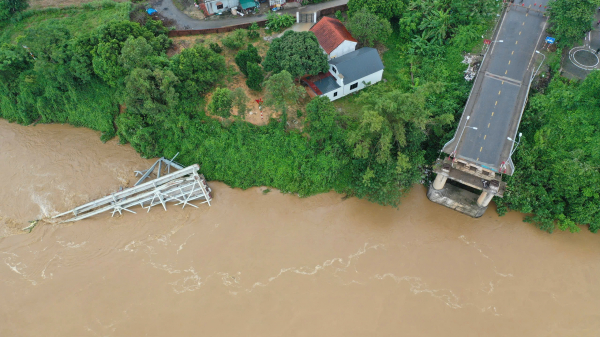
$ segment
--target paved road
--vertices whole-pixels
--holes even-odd
[[[599,25],[595,24],[593,29],[586,35],[582,43],[569,51],[569,55],[563,59],[561,75],[570,79],[579,80],[585,79],[593,69],[600,69],[600,63],[598,57],[593,55],[600,46],[600,29]],[[596,11],[594,22],[597,23],[600,19],[600,11]],[[577,58],[578,65],[573,62],[573,58]],[[589,67],[595,63],[596,63],[596,67]]]
[[[152,3],[159,12],[162,15],[177,22],[178,27],[182,29],[199,29],[218,28],[245,23],[249,23],[266,19],[266,15],[250,15],[242,17],[228,19],[206,20],[199,20],[191,18],[182,12],[173,5],[172,0],[159,0]],[[295,16],[296,12],[305,13],[312,13],[323,9],[345,4],[349,1],[347,0],[332,0],[322,3],[310,5],[297,8],[292,8],[280,11],[277,13],[286,13]],[[269,5],[264,3],[261,6]]]
[[[502,163],[507,162],[513,143],[507,137],[515,138],[524,104],[528,94],[531,75],[537,65],[534,61],[536,49],[544,31],[546,19],[542,14],[520,8],[513,8],[504,15],[494,40],[484,60],[454,139],[445,146],[443,151],[450,154],[456,150],[455,157],[498,172],[504,172]],[[527,7],[535,3],[545,6],[548,0],[526,0],[522,3]],[[512,174],[511,164],[507,164],[507,174]]]

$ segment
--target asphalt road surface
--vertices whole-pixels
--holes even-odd
[[[500,25],[497,35],[491,45],[486,56],[490,60],[480,68],[478,76],[484,78],[474,85],[481,86],[473,90],[470,98],[473,102],[467,105],[457,131],[452,149],[456,148],[456,157],[498,172],[503,172],[501,165],[508,161],[513,142],[508,140],[507,137],[514,139],[524,103],[528,93],[531,74],[537,65],[534,61],[536,48],[539,42],[543,43],[546,18],[541,13],[525,9],[534,4],[533,0],[524,0],[524,7],[513,8],[506,13]],[[548,0],[536,0],[536,9],[541,4],[543,9]],[[519,0],[515,0],[515,4],[521,5]],[[468,121],[465,116],[471,116]],[[445,148],[445,152],[452,153]]]

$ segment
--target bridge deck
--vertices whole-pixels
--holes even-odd
[[[543,9],[549,0],[523,0],[523,6],[516,0],[517,5],[511,5],[503,14],[500,25],[495,34],[491,45],[486,54],[455,135],[453,139],[444,146],[443,151],[457,158],[493,171],[512,175],[514,168],[509,158],[514,143],[506,138],[515,139],[522,112],[528,95],[531,78],[536,66],[534,60],[536,55],[535,51],[541,43],[546,24],[547,17],[543,15]],[[535,1],[537,10],[533,10]],[[542,11],[537,7],[541,4]]]

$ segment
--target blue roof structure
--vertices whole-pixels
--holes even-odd
[[[152,15],[158,12],[156,11],[158,10],[156,10],[152,8],[148,8],[147,11],[148,15]]]
[[[320,80],[313,82],[322,93],[325,94],[329,92],[333,91],[341,87],[336,83],[336,81],[333,77],[329,76]]]

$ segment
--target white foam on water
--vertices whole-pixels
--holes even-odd
[[[194,232],[193,234],[189,235],[186,239],[179,247],[176,253],[177,253],[178,255],[179,251],[181,251],[187,242],[189,238],[195,234]]]
[[[14,257],[13,256],[9,256],[4,259],[5,264],[14,272],[18,274],[24,279],[28,281],[33,285],[37,285],[37,282],[28,278],[28,276],[24,273],[24,269],[28,268],[27,267],[24,263],[20,262],[13,261]]]
[[[272,282],[281,276],[287,273],[298,274],[308,276],[317,274],[320,271],[335,265],[333,273],[335,275],[341,271],[346,271],[346,269],[352,265],[352,262],[358,260],[361,255],[365,254],[368,250],[375,249],[384,248],[384,244],[369,245],[368,241],[355,253],[349,255],[346,259],[342,258],[335,258],[327,260],[320,264],[313,267],[296,267],[282,268],[277,275],[271,277],[265,282],[255,282],[251,288],[245,290],[250,293],[255,287],[265,287]],[[355,267],[355,272],[358,273],[358,271]]]
[[[419,277],[402,276],[402,277],[397,276],[392,273],[387,273],[382,275],[378,274],[374,276],[375,279],[382,280],[389,278],[393,279],[396,283],[400,283],[404,281],[410,285],[410,290],[413,294],[417,295],[422,293],[426,293],[444,302],[448,306],[453,309],[459,309],[463,307],[459,302],[459,298],[451,290],[443,289],[427,289],[427,284],[423,282]]]
[[[31,196],[30,194],[31,199],[40,209],[41,213],[37,216],[39,219],[44,218],[48,218],[57,213],[54,209],[53,207],[46,197],[39,194],[34,191],[31,191]]]

